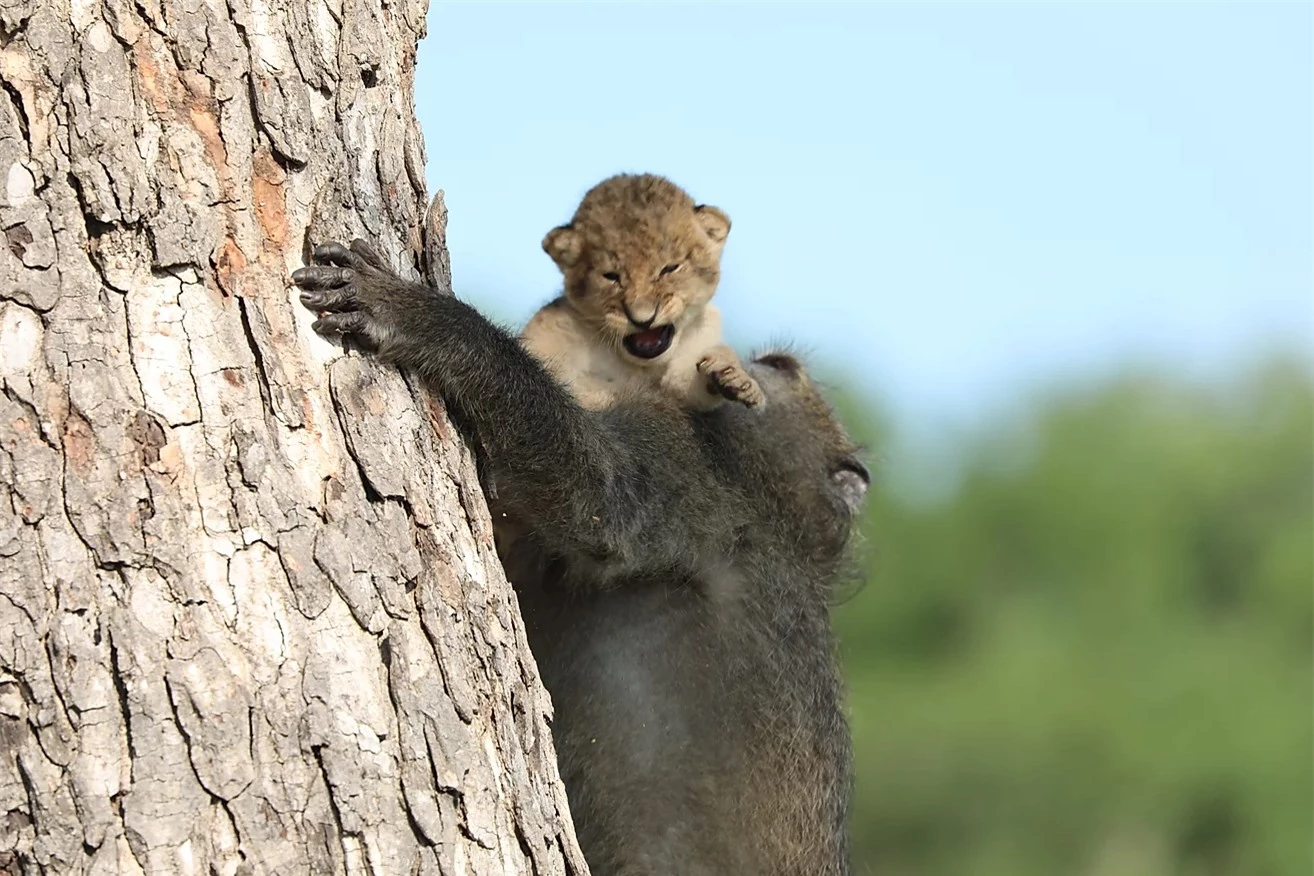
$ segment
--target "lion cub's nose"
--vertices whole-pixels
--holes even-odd
[[[650,328],[658,315],[659,307],[654,305],[652,312],[647,318],[642,320],[635,316],[628,303],[623,303],[623,309],[627,317],[631,323],[641,330]]]

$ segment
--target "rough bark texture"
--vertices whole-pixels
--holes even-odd
[[[285,281],[309,240],[367,234],[406,269],[420,259],[434,282],[448,284],[441,201],[424,211],[423,148],[412,108],[415,44],[424,31],[425,0],[0,0],[0,482],[0,873],[583,873],[548,733],[549,704],[526,646],[517,608],[494,554],[488,517],[470,459],[441,410],[393,372],[341,352],[312,334]]]

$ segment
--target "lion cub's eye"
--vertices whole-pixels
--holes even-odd
[[[659,276],[665,276],[674,272],[680,268],[681,264],[667,264],[660,272]]]
[[[611,282],[620,282],[620,275],[616,272],[607,272],[602,275],[604,279],[605,279]]]

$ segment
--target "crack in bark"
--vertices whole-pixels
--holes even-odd
[[[191,734],[187,730],[179,713],[174,686],[166,674],[163,679],[173,721],[183,741],[188,763],[198,786],[207,792],[214,798],[219,799],[219,795],[209,788],[197,769],[193,753],[193,746]]]
[[[155,21],[154,17],[144,4],[138,0],[134,0],[134,7],[142,21],[146,22],[148,28],[161,38],[165,45],[173,49],[171,38],[167,28],[167,22],[163,27]],[[179,61],[175,56],[175,62]]]
[[[7,382],[0,382],[0,389],[8,399],[20,407],[31,416],[34,429],[46,447],[57,452],[63,450],[53,440],[44,427],[40,413],[35,406],[16,392]],[[39,521],[27,521],[34,524]]]
[[[136,357],[132,320],[125,301],[125,308],[123,324],[127,342],[126,350],[132,372],[136,382],[138,397],[144,401],[148,397],[142,382],[140,370]],[[113,288],[107,281],[106,288]],[[124,291],[125,298],[128,293]]]
[[[14,763],[25,791],[27,802],[30,825],[34,833],[39,833],[40,825],[37,817],[38,807],[38,794],[35,783],[31,775],[21,752],[14,752]],[[31,863],[37,863],[33,858]],[[20,851],[20,861],[22,856]]]
[[[112,628],[106,628],[105,633],[109,650],[111,679],[117,696],[120,709],[125,743],[129,754],[129,787],[132,782],[138,760],[131,724],[131,710],[126,680],[119,658],[119,650],[115,643],[115,635]]]
[[[179,281],[179,290],[174,302],[179,309],[181,315],[178,322],[187,347],[189,363],[194,363],[196,359],[196,354],[191,334],[187,326],[187,309],[184,305],[182,299],[186,286],[197,284],[190,283],[180,275],[180,271],[169,269],[167,273]],[[190,381],[192,396],[195,400],[199,419],[202,415],[202,393],[196,377],[195,368],[187,368],[186,372]],[[187,269],[198,275],[202,267],[198,265],[188,265]],[[200,419],[186,423],[170,424],[175,427],[189,425]]]
[[[474,836],[468,826],[469,818],[465,796],[461,789],[444,782],[438,775],[436,764],[444,760],[442,752],[436,751],[433,745],[430,728],[427,724],[424,729],[424,739],[429,758],[430,773],[436,792],[446,795],[451,798],[460,816],[457,827],[464,836],[482,847],[491,848],[481,838]]]
[[[461,721],[468,726],[474,722],[475,715],[461,697],[457,696],[453,686],[447,676],[448,671],[441,656],[442,650],[434,632],[430,628],[430,624],[421,622],[421,631],[433,655],[444,691]],[[431,760],[431,769],[436,769],[435,762]],[[430,748],[430,757],[434,753]],[[429,744],[426,735],[426,745]]]
[[[31,146],[30,123],[20,94],[15,86],[6,78],[0,76],[0,88],[7,96],[14,109],[16,117],[19,123],[20,131],[27,144],[29,152]]]
[[[261,398],[265,411],[277,411],[272,399],[272,391],[268,374],[260,347],[253,330],[250,320],[245,299],[239,296],[237,301],[241,324],[246,339],[253,356]],[[290,424],[284,423],[289,428],[299,428]]]
[[[61,453],[60,459],[61,463],[60,499],[66,520],[69,525],[69,529],[82,543],[95,566],[102,569],[113,569],[117,568],[114,564],[103,560],[100,555],[98,550],[82,531],[70,506],[68,498],[69,464],[68,453]],[[80,415],[70,401],[66,399],[68,406],[68,417],[65,426],[75,415],[85,423],[85,418]]]
[[[345,840],[349,837],[353,838],[364,847],[365,839],[362,833],[358,831],[350,831],[345,828],[340,808],[335,793],[335,787],[330,778],[324,758],[323,751],[325,744],[311,746],[311,751],[319,769],[319,773],[324,785],[329,806],[335,820],[339,836],[339,848],[345,860],[349,861],[353,856],[353,850],[346,845]],[[364,859],[372,875],[375,872],[367,853]]]
[[[82,186],[82,181],[70,170],[66,175],[66,179],[77,200],[84,224],[85,254],[88,262],[96,272],[104,288],[113,290],[121,294],[126,294],[128,290],[117,287],[110,280],[102,263],[99,248],[99,239],[115,230],[114,225],[100,219],[91,209]],[[119,227],[134,228],[133,224],[124,220]]]
[[[383,503],[387,498],[397,498],[383,493],[368,476],[364,465],[356,452],[350,437],[350,429],[349,414],[344,410],[337,393],[331,385],[329,395],[329,399],[341,430],[347,439],[344,443],[346,452],[356,471],[367,500],[373,504]]]
[[[174,723],[183,741],[188,763],[198,786],[214,800],[220,803],[231,818],[232,814],[228,807],[228,803],[242,796],[251,786],[250,780],[229,797],[225,797],[211,786],[202,775],[196,764],[192,734],[188,730],[179,710],[178,701],[178,694],[175,690],[175,686],[166,673],[163,679]],[[241,832],[237,830],[234,821],[234,835],[241,837]],[[183,695],[188,695],[184,688]]]
[[[64,692],[58,684],[51,684],[52,692],[61,709],[62,714],[71,727],[76,731],[81,721],[81,712],[75,707],[71,707],[66,701]],[[56,656],[52,649],[54,645],[50,640],[46,640],[43,645],[48,665],[53,669],[56,663]],[[58,763],[43,746],[43,752],[52,763]],[[42,734],[36,733],[39,746],[40,746]],[[66,767],[68,764],[60,764],[61,768]]]

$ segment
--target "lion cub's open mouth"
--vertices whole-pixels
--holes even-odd
[[[653,359],[661,355],[669,349],[674,336],[674,325],[667,325],[627,335],[623,339],[623,344],[626,350],[635,357],[642,359]]]

